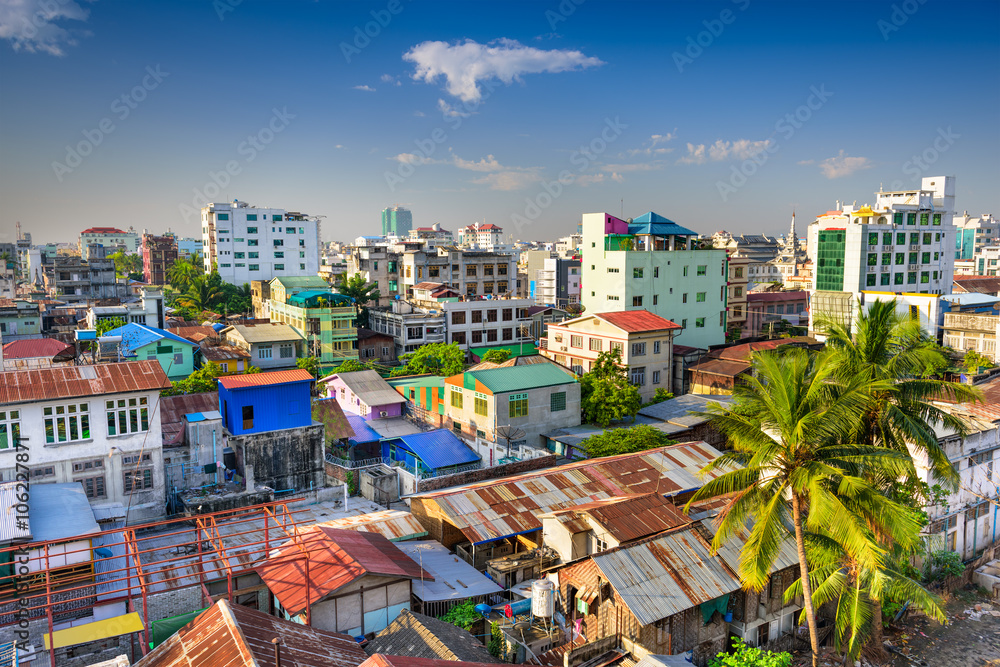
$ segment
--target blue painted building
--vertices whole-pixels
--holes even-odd
[[[412,473],[416,472],[419,477],[440,475],[455,471],[459,467],[481,462],[481,457],[448,429],[439,429],[431,431],[385,439],[382,443],[382,456],[389,459],[391,465],[402,467]]]
[[[268,372],[246,375],[236,375],[219,378],[219,407],[226,430],[233,436],[309,426],[313,423],[311,408],[311,389],[314,378],[308,371],[301,369]]]
[[[135,323],[131,323],[108,331],[103,336],[121,336],[121,341],[114,352],[107,350],[102,346],[100,353],[102,360],[107,356],[113,359],[118,354],[125,360],[155,360],[159,362],[168,378],[174,380],[188,377],[195,369],[195,355],[198,349],[198,345],[166,330]]]

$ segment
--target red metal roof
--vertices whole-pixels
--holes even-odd
[[[690,523],[693,521],[659,493],[633,494],[625,496],[613,497],[579,505],[555,512],[556,516],[588,514],[620,542],[631,541]]]
[[[125,234],[126,232],[120,229],[112,227],[93,227],[84,230],[80,233],[84,234],[88,233],[103,234]]]
[[[646,310],[596,313],[595,316],[612,324],[630,333],[636,333],[652,331],[681,329],[681,326],[673,322]]]
[[[433,659],[403,656],[391,656],[380,654],[375,654],[362,663],[362,667],[455,667],[458,665],[465,665],[471,667],[496,667],[495,664],[471,662],[465,661],[453,661],[441,659]]]
[[[125,393],[165,389],[171,386],[159,362],[154,360],[143,360],[118,363],[4,372],[0,374],[0,404],[28,402],[118,393]]]
[[[732,346],[710,354],[710,356],[731,361],[749,362],[754,352],[774,350],[787,344],[810,345],[819,343],[815,339],[805,336],[799,336],[785,339],[778,339],[748,343]]]
[[[145,667],[243,667],[247,665],[263,665],[270,666],[274,664],[274,638],[281,638],[279,650],[281,666],[286,667],[355,667],[367,661],[368,655],[352,638],[342,634],[325,631],[289,621],[252,609],[221,600],[178,631],[136,664]]]
[[[14,359],[38,357],[44,357],[51,358],[56,356],[75,357],[75,348],[54,338],[40,338],[38,339],[26,339],[9,342],[3,345],[3,359]]]
[[[264,372],[246,375],[236,375],[219,378],[219,383],[228,389],[236,389],[254,386],[264,386],[303,381],[315,381],[314,375],[303,369]]]
[[[367,574],[393,577],[435,579],[381,534],[329,528],[321,525],[315,525],[300,531],[298,538],[288,543],[273,556],[256,568],[259,575],[287,611],[296,615],[305,609],[308,589],[308,602],[313,604],[346,585]],[[305,559],[298,544],[308,553],[310,583],[306,586],[305,573]]]

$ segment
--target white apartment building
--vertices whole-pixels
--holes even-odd
[[[269,280],[275,277],[306,276],[315,275],[319,272],[320,222],[314,217],[283,209],[254,207],[235,199],[233,203],[214,203],[202,208],[202,233],[204,266],[207,273],[216,265],[223,281],[238,285],[255,280]]]
[[[993,245],[980,248],[975,254],[972,261],[973,265],[973,274],[984,276],[997,276],[1000,269],[1000,245]]]
[[[406,252],[401,255],[400,276],[400,294],[409,294],[414,286],[422,282],[442,282],[454,288],[467,297],[480,296],[503,296],[516,292],[517,262],[513,255],[500,253],[466,250],[452,246]]]
[[[83,260],[89,260],[90,251],[88,245],[99,245],[108,249],[107,255],[112,254],[116,246],[121,246],[129,253],[136,253],[139,246],[139,234],[131,227],[126,231],[112,227],[92,227],[82,231],[78,242],[78,246]]]
[[[956,215],[953,220],[956,230],[956,260],[970,260],[986,246],[1000,244],[1000,220],[995,219],[990,213],[978,217],[970,216],[966,210],[961,216]]]
[[[458,244],[470,250],[480,250],[490,252],[508,252],[512,249],[511,245],[504,237],[502,228],[491,223],[477,223],[458,229]]]
[[[392,336],[395,340],[396,356],[415,351],[422,345],[445,342],[447,328],[445,315],[443,311],[436,309],[427,310],[406,301],[394,300],[389,307],[371,308],[369,312],[369,328],[377,332]]]
[[[127,508],[129,524],[151,521],[163,516],[166,499],[162,453],[162,435],[158,408],[159,391],[171,386],[159,362],[154,360],[5,372],[0,373],[0,390],[6,401],[0,408],[0,467],[4,480],[14,480],[19,468],[29,467],[31,483],[81,483],[93,507],[117,505],[122,512]],[[19,442],[27,455],[28,463],[19,463],[16,446]]]
[[[523,343],[530,346],[532,342],[530,333],[531,323],[526,310],[534,304],[530,299],[477,297],[469,299],[452,289],[439,283],[426,282],[415,286],[411,303],[431,313],[444,312],[446,324],[446,342],[458,344],[464,351],[472,348]]]

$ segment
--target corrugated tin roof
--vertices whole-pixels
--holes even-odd
[[[213,346],[209,345],[200,347],[202,355],[205,359],[213,362],[246,359],[250,359],[250,354],[243,350],[234,346],[226,345]]]
[[[220,600],[153,650],[137,663],[135,667],[244,667],[248,665],[272,665],[274,661],[274,638],[281,638],[279,653],[283,667],[355,667],[367,660],[367,654],[351,637],[284,620],[262,612]]]
[[[53,338],[35,338],[18,340],[3,344],[3,359],[35,358],[39,357],[52,358],[58,356],[70,358],[75,357],[75,350],[73,346]]]
[[[495,667],[495,663],[482,663],[466,661],[459,662],[448,660],[394,655],[374,654],[363,663],[361,667],[455,667],[459,665],[466,667],[477,667],[484,666]]]
[[[697,236],[697,234],[689,229],[683,227],[675,222],[653,212],[649,212],[631,220],[633,221],[628,226],[629,234],[679,235],[690,236]]]
[[[719,452],[705,442],[690,442],[636,453],[581,461],[496,480],[413,496],[411,502],[435,504],[438,511],[473,543],[489,541],[542,528],[537,515],[613,496],[654,492],[669,496],[700,487],[704,482],[698,474],[705,465],[719,456]]]
[[[329,284],[326,280],[318,276],[296,276],[294,277],[279,277],[275,278],[270,282],[277,282],[286,288],[305,287],[314,287],[318,289],[328,288]]]
[[[234,324],[222,331],[225,332],[231,329],[241,336],[249,344],[290,341],[299,341],[304,340],[303,336],[290,326],[283,323],[261,323],[257,324]]]
[[[649,625],[682,611],[740,589],[740,583],[735,571],[720,558],[711,554],[709,544],[693,526],[646,541],[593,556],[593,560],[641,625]]]
[[[396,437],[385,441],[388,444],[402,445],[417,456],[429,468],[433,470],[480,461],[481,457],[451,431],[447,429],[437,429],[435,430]]]
[[[464,600],[471,597],[502,592],[503,588],[478,571],[474,567],[450,552],[441,544],[432,540],[400,542],[397,546],[416,563],[433,576],[434,580],[414,580],[412,586],[414,595],[424,602],[450,600]]]
[[[159,362],[154,360],[142,360],[119,363],[12,371],[0,373],[0,404],[30,402],[119,393],[129,393],[165,389],[171,386]]]
[[[629,542],[687,524],[691,523],[691,519],[683,514],[681,510],[656,493],[608,498],[553,512],[555,516],[588,514],[620,543]]]
[[[17,488],[19,483],[15,481],[0,482],[0,545],[5,545],[17,540],[31,540],[30,519],[30,512],[25,519],[18,521],[18,516],[24,516],[24,512],[19,512],[16,508],[19,503],[16,497],[21,492]]]
[[[358,415],[351,413],[344,413],[347,421],[354,433],[354,437],[350,437],[349,442],[353,444],[373,442],[381,441],[382,437],[379,433],[372,429],[364,418]]]
[[[199,342],[205,338],[217,338],[218,332],[211,326],[198,325],[196,326],[188,326],[172,327],[168,330],[181,337],[195,342]]]
[[[161,397],[159,406],[162,437],[162,445],[167,446],[178,445],[182,443],[184,435],[184,425],[185,415],[195,413],[202,413],[219,409],[218,392],[206,392],[165,397]]]
[[[297,545],[289,542],[271,557],[254,569],[287,611],[295,615],[304,610],[308,601],[313,604],[346,585],[368,574],[416,579],[421,577],[433,579],[385,537],[376,533],[334,529],[321,525],[316,525],[300,531],[297,541],[308,553],[310,583],[306,586],[305,573],[305,561]]]
[[[166,339],[189,346],[196,347],[195,343],[166,330],[134,323],[130,323],[120,327],[107,331],[104,336],[122,336],[121,346],[123,353],[134,354],[136,350],[151,343]]]
[[[751,526],[737,533],[719,549],[717,553],[734,572],[738,572],[740,556],[749,538]],[[799,564],[796,547],[791,538],[782,541],[770,571],[774,573]],[[716,531],[713,519],[707,518],[700,522],[709,534],[714,536]]]
[[[502,662],[491,656],[484,645],[470,633],[450,623],[404,609],[395,619],[372,640],[365,644],[365,651],[371,655],[377,654],[396,655],[463,662],[472,660],[480,662],[497,663]]]
[[[687,394],[640,409],[639,414],[647,417],[688,427],[705,422],[705,418],[692,416],[690,412],[705,412],[710,403],[718,403],[724,406],[729,404],[733,399],[729,396]]]
[[[380,534],[391,542],[397,542],[427,536],[427,531],[412,514],[407,511],[397,510],[383,510],[381,511],[322,522],[316,524],[336,529],[351,530]]]
[[[646,310],[595,313],[595,316],[629,333],[637,333],[667,330],[677,330],[682,328],[680,325]]]
[[[737,361],[727,361],[719,359],[709,359],[689,367],[688,371],[694,373],[702,373],[726,377],[735,378],[736,376],[750,371],[751,364]]]
[[[327,381],[338,378],[364,403],[368,406],[374,406],[406,402],[405,399],[374,370],[365,370],[332,375],[322,380]]]
[[[522,366],[504,367],[470,372],[466,373],[480,382],[495,394],[500,393],[525,391],[536,388],[575,383],[575,378],[551,362]],[[448,384],[461,384],[460,379]],[[463,376],[453,376],[450,380]]]
[[[81,482],[52,484],[32,484],[28,503],[32,537],[32,541],[45,541],[86,536],[101,533]]]
[[[220,385],[230,390],[250,387],[278,385],[287,383],[313,381],[313,375],[304,369],[296,369],[292,370],[284,370],[220,377],[218,381]]]

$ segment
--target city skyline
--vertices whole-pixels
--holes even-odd
[[[455,229],[477,221],[497,224],[516,239],[544,240],[572,233],[585,213],[603,211],[628,217],[654,210],[699,233],[784,233],[794,209],[801,228],[839,202],[874,203],[876,190],[918,188],[921,176],[956,175],[956,213],[997,213],[997,176],[1000,39],[992,28],[1000,17],[998,3],[841,3],[836,12],[802,3],[737,1],[675,6],[578,2],[480,4],[472,14],[456,4],[423,5],[402,0],[349,5],[220,1],[159,7],[115,2],[63,3],[50,15],[39,1],[10,6],[0,13],[0,85],[11,93],[0,115],[2,240],[12,240],[17,220],[36,242],[72,241],[88,226],[112,226],[198,237],[201,205],[235,200],[325,216],[322,240],[345,240],[379,231],[381,209],[398,205],[413,211],[413,226]]]

